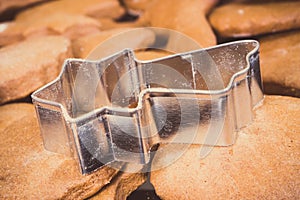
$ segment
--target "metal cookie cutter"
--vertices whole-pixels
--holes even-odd
[[[145,62],[138,61],[135,57],[132,50],[125,50],[109,57],[96,61],[92,61],[77,59],[69,59],[65,61],[62,71],[57,79],[46,85],[32,94],[32,98],[37,112],[45,148],[48,150],[73,156],[78,159],[82,174],[89,173],[108,163],[116,161],[129,162],[144,164],[149,161],[149,152],[152,146],[157,143],[192,143],[216,146],[226,146],[234,144],[237,130],[251,122],[253,109],[263,98],[262,87],[259,64],[259,43],[251,39],[219,45],[209,48],[174,55]]]

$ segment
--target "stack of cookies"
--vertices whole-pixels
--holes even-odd
[[[144,197],[150,199],[297,199],[300,195],[300,20],[300,2],[296,0],[229,0],[223,1],[213,0],[42,0],[2,0],[0,4],[0,159],[0,199],[135,199]],[[201,47],[208,47],[230,41],[245,39],[257,39],[260,43],[260,63],[264,89],[266,95],[263,104],[255,109],[253,122],[239,131],[236,143],[229,147],[214,147],[210,154],[204,158],[198,156],[201,145],[191,145],[180,158],[171,163],[168,159],[177,152],[168,151],[166,155],[155,156],[149,165],[153,167],[170,163],[166,167],[155,170],[147,174],[141,172],[127,173],[107,166],[88,175],[82,175],[78,168],[78,163],[72,158],[44,150],[37,117],[30,96],[34,91],[57,77],[61,70],[64,60],[68,58],[87,58],[94,49],[113,36],[139,27],[156,27],[178,31],[190,38]],[[152,49],[140,49],[135,53],[139,59],[146,60],[165,56],[173,53]],[[156,36],[150,33],[136,34],[138,42],[134,45],[156,43]],[[144,191],[145,185],[151,185],[155,192]],[[140,194],[139,185],[146,194]]]

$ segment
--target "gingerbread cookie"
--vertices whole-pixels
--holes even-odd
[[[1,155],[0,160],[0,198],[5,199],[83,199],[93,195],[105,185],[109,183],[112,177],[117,173],[116,169],[105,167],[89,175],[82,175],[79,170],[77,162],[72,158],[44,150],[41,135],[39,130],[38,121],[35,114],[35,110],[33,104],[9,104],[0,107],[0,151]]]
[[[75,39],[92,33],[98,32],[101,26],[101,22],[93,17],[111,19],[119,18],[124,13],[124,9],[122,8],[117,0],[89,0],[85,1],[77,0],[62,0],[60,1],[51,1],[24,11],[18,14],[15,20],[9,23],[4,23],[0,25],[0,46],[4,46],[9,44],[14,43],[29,37],[39,35],[52,35],[63,34],[71,39]]]
[[[112,54],[123,50],[126,48],[130,48],[134,50],[139,49],[144,49],[150,46],[155,42],[155,38],[156,36],[154,32],[150,29],[146,29],[140,28],[141,29],[127,28],[118,28],[116,29],[112,29],[107,31],[103,31],[99,33],[86,36],[73,41],[73,50],[75,57],[93,59],[98,59],[103,58]]]
[[[292,95],[293,96],[300,97],[300,59],[299,55],[300,51],[300,31],[291,31],[293,32],[282,33],[263,37],[259,39],[261,45],[260,49],[261,49],[260,53],[261,63],[260,61],[262,75],[263,77],[264,89],[267,94]]]
[[[145,173],[134,173],[120,172],[117,176],[113,178],[110,184],[103,188],[100,192],[90,199],[91,200],[101,200],[106,199],[110,200],[111,199],[124,200],[135,190],[146,181],[146,177],[147,178]]]
[[[25,97],[35,90],[57,77],[61,69],[61,67],[65,59],[72,56],[71,44],[69,40],[61,36],[48,36],[44,37],[34,38],[9,46],[0,49],[0,91],[0,104],[13,100]]]
[[[151,181],[159,197],[164,200],[183,199],[293,199],[297,199],[299,195],[300,176],[299,172],[300,154],[300,128],[299,124],[300,112],[300,99],[291,97],[267,96],[264,101],[263,105],[255,110],[255,118],[251,124],[239,131],[237,141],[233,146],[225,147],[214,147],[210,153],[204,158],[200,157],[201,148],[206,148],[199,145],[191,145],[187,151],[177,160],[165,168],[151,173]],[[176,154],[177,150],[154,158],[152,165],[157,165],[167,162],[170,155]]]
[[[190,37],[196,41],[202,47],[212,46],[216,44],[216,39],[214,34],[206,18],[206,15],[209,11],[217,2],[217,0],[197,0],[193,1],[185,0],[166,0],[162,1],[158,0],[154,0],[148,8],[143,16],[144,20],[148,22],[150,26],[165,28],[175,30],[180,32]]]
[[[253,2],[245,3],[231,3],[223,5],[213,10],[213,11],[209,17],[209,21],[218,34],[223,37],[244,37],[276,32],[293,29],[300,28],[300,11],[299,13],[300,2],[287,2],[284,1],[280,2],[254,3]]]
[[[43,1],[46,1],[44,0],[1,0],[0,5],[0,13],[3,12],[4,12],[10,9],[20,8],[32,4]]]

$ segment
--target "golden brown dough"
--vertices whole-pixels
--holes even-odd
[[[283,2],[255,3],[231,3],[218,7],[213,11],[209,17],[209,20],[212,26],[217,32],[220,36],[225,37],[243,37],[276,32],[293,29],[300,28],[300,11],[299,13],[300,2],[291,2],[281,1]]]
[[[275,94],[288,95],[300,97],[300,55],[300,31],[293,31],[290,32],[272,35],[263,37],[259,39],[261,45],[260,50],[261,62],[260,62],[265,92],[269,94]]]
[[[33,104],[9,104],[0,107],[0,151],[1,155],[0,160],[0,198],[5,199],[84,199],[94,194],[104,186],[109,183],[111,178],[117,173],[117,170],[107,167],[97,171],[90,175],[81,175],[77,163],[74,159],[50,152],[44,150],[37,120]]]
[[[134,50],[142,48],[142,49],[146,48],[155,42],[155,33],[151,29],[137,28],[139,29],[131,28],[116,28],[118,29],[113,29],[101,32],[96,34],[92,34],[78,39],[73,41],[73,50],[75,57],[86,58],[90,59],[95,60],[106,57],[123,50],[126,48],[130,48]]]
[[[32,21],[17,22],[11,22],[6,26],[2,23],[3,29],[0,33],[0,45],[5,45],[13,43],[22,40],[26,38],[39,36],[50,35],[64,35],[70,39],[74,39],[92,33],[99,32],[100,24],[98,21],[89,17],[82,15],[65,13],[61,12],[61,13],[58,12],[53,14],[48,17],[40,17]]]
[[[101,26],[101,30],[106,30],[122,28],[134,28],[143,27],[147,25],[147,23],[145,21],[141,20],[130,21],[122,22],[117,22],[116,20],[108,18],[101,18],[97,20],[100,22]]]
[[[173,53],[163,50],[155,49],[153,50],[144,50],[136,51],[135,54],[136,58],[140,60],[149,60],[165,57],[170,55]]]
[[[22,32],[22,29],[14,22],[2,22],[4,23],[0,23],[0,47],[15,43],[21,41],[25,39],[25,37]]]
[[[83,0],[85,1],[79,0],[61,0],[59,1],[49,1],[49,2],[25,11],[17,15],[16,20],[19,21],[30,21],[34,19],[42,18],[46,18],[51,15],[58,12],[62,12],[72,14],[80,14],[89,16],[93,16],[97,11],[99,17],[117,18],[124,13],[118,1],[119,0]],[[115,12],[119,10],[119,8],[121,12]],[[102,17],[101,13],[103,14]]]
[[[135,190],[146,181],[146,174],[142,173],[131,173],[121,172],[115,177],[114,177],[110,184],[105,187],[97,194],[90,199],[91,200],[101,200],[105,199],[110,200],[126,200],[127,197]]]
[[[300,115],[300,99],[291,97],[271,96],[267,96],[264,101],[264,104],[255,111],[255,117],[253,122],[238,133],[238,138],[235,144],[229,147],[215,147],[209,155],[203,159],[200,158],[200,145],[191,145],[187,151],[175,162],[165,168],[151,173],[151,181],[155,188],[158,195],[164,200],[183,199],[190,200],[197,199],[296,199],[299,197],[300,177],[300,127],[299,123]],[[167,156],[163,155],[160,157],[155,157],[152,165],[168,162]],[[173,154],[176,152],[169,152],[168,153]]]
[[[15,44],[0,49],[0,100],[0,104],[27,96],[36,89],[56,78],[60,71],[63,62],[67,58],[72,56],[71,44],[69,40],[61,36],[48,36],[44,37],[34,38]]]
[[[172,29],[176,30],[190,37],[200,44],[200,46],[203,47],[211,46],[216,44],[216,39],[214,34],[206,18],[206,14],[210,11],[217,2],[217,0],[195,0],[191,1],[187,0],[166,0],[162,1],[158,0],[154,0],[148,8],[145,13],[143,17],[147,21],[148,21],[150,26]]]
[[[123,0],[123,2],[125,6],[128,10],[134,14],[139,14],[146,10],[148,7],[153,1],[154,0]]]
[[[10,9],[18,8],[30,5],[31,4],[43,1],[47,1],[45,0],[1,0],[0,5],[0,13]]]
[[[105,31],[102,31],[98,33],[88,35],[84,37],[79,38],[73,41],[72,44],[73,52],[75,57],[82,58],[86,58],[92,50],[96,47],[101,43],[114,35],[130,30],[130,28],[118,28],[109,30]]]
[[[96,18],[101,18],[112,19],[120,17],[124,13],[124,9],[122,8],[117,0],[84,0],[86,1],[78,0],[61,0],[59,1],[51,1],[24,11],[20,13],[16,16],[16,19],[8,24],[4,23],[0,24],[0,46],[3,46],[17,42],[29,37],[33,37],[37,35],[53,35],[62,34],[71,39],[75,39],[92,33],[99,32],[102,23]]]

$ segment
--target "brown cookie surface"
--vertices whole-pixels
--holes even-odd
[[[120,172],[117,176],[113,178],[110,184],[105,187],[97,194],[90,199],[91,200],[101,200],[105,199],[110,200],[126,200],[126,199],[130,194],[132,192],[136,189],[146,181],[146,174],[142,173],[132,173]]]
[[[47,17],[42,16],[30,21],[19,22],[17,21],[6,24],[8,23],[1,24],[5,27],[0,33],[0,45],[5,45],[20,41],[26,38],[39,36],[54,35],[63,35],[71,39],[75,39],[82,36],[95,32],[99,32],[100,22],[92,18],[82,15],[76,14],[72,14],[61,12],[57,12]]]
[[[150,47],[155,41],[156,37],[155,33],[152,29],[134,28],[117,28],[86,36],[73,41],[73,52],[76,57],[85,58],[89,59],[96,60],[106,57],[129,48],[133,50],[144,49]]]
[[[93,49],[94,49],[103,42],[108,39],[115,35],[119,34],[125,31],[129,31],[131,29],[129,28],[117,28],[115,29],[108,30],[106,31],[102,31],[98,33],[88,35],[84,37],[81,37],[77,39],[72,42],[72,46],[73,52],[75,57],[82,58],[86,58]]]
[[[145,11],[148,7],[153,1],[154,0],[122,0],[125,6],[129,11],[130,12],[134,13],[135,14],[139,14]]]
[[[5,11],[9,9],[18,8],[22,7],[35,3],[43,1],[47,1],[45,0],[1,0],[0,5],[0,13]]]
[[[34,106],[30,104],[11,104],[0,107],[0,151],[1,155],[0,160],[0,199],[81,199],[86,198],[94,194],[104,186],[110,182],[110,180],[117,172],[116,170],[108,167],[101,169],[90,175],[81,175],[76,161],[72,158],[57,154],[44,150],[37,120],[35,113]]]
[[[0,67],[0,104],[9,101],[25,97],[38,88],[56,78],[60,71],[65,58],[72,57],[71,44],[69,40],[61,36],[47,36],[45,37],[33,38],[20,43],[5,47],[0,49],[0,60],[1,58]]]
[[[295,199],[299,198],[300,176],[299,172],[300,166],[300,128],[299,124],[300,114],[300,99],[291,97],[271,96],[267,96],[264,101],[263,105],[255,110],[255,118],[251,124],[239,131],[237,141],[233,146],[227,147],[214,147],[210,153],[204,158],[200,158],[201,145],[191,145],[187,151],[176,161],[165,168],[151,173],[151,181],[155,188],[158,195],[164,200],[173,199]],[[158,165],[169,161],[167,154],[165,156],[155,157],[152,165]],[[169,154],[175,154],[175,152],[169,152]]]
[[[30,21],[34,19],[38,19],[38,17],[42,17],[47,18],[47,16],[51,15],[58,12],[62,12],[72,14],[80,14],[88,16],[92,16],[96,14],[94,13],[98,11],[98,15],[104,14],[101,17],[117,18],[123,14],[123,11],[115,13],[113,12],[118,10],[118,7],[121,11],[122,8],[117,0],[87,0],[83,1],[79,0],[62,0],[58,1],[49,1],[49,2],[25,11],[19,14],[16,18],[17,21]]]
[[[62,0],[60,1],[50,1],[24,11],[17,15],[15,20],[9,23],[5,22],[0,25],[0,46],[3,46],[17,42],[29,37],[37,35],[54,35],[63,34],[71,39],[75,39],[94,32],[99,32],[101,25],[100,21],[94,18],[116,19],[124,14],[124,9],[122,8],[117,0],[88,0],[84,1],[78,0]]]
[[[223,5],[217,8],[213,11],[209,17],[209,20],[212,26],[220,36],[225,37],[243,37],[276,32],[293,29],[300,28],[300,11],[299,13],[300,1],[295,2],[283,1],[281,2],[257,3],[231,3]]]
[[[159,27],[170,29],[173,29],[187,35],[196,41],[201,47],[205,47],[217,44],[216,43],[216,39],[214,34],[208,22],[207,23],[206,15],[209,11],[217,2],[217,0],[197,0],[193,1],[183,0],[163,0],[165,1],[154,0],[148,8],[145,13],[144,17],[146,21],[148,21],[150,26]]]
[[[293,31],[290,32],[272,35],[263,37],[259,39],[260,43],[261,72],[263,77],[264,89],[267,94],[274,94],[289,95],[293,96],[300,97],[300,56],[299,58],[300,50],[300,31]]]
[[[149,60],[156,59],[168,56],[172,54],[173,53],[164,50],[160,50],[156,49],[158,50],[149,50],[143,51],[145,50],[137,51],[136,50],[135,55],[137,59],[142,60]]]

